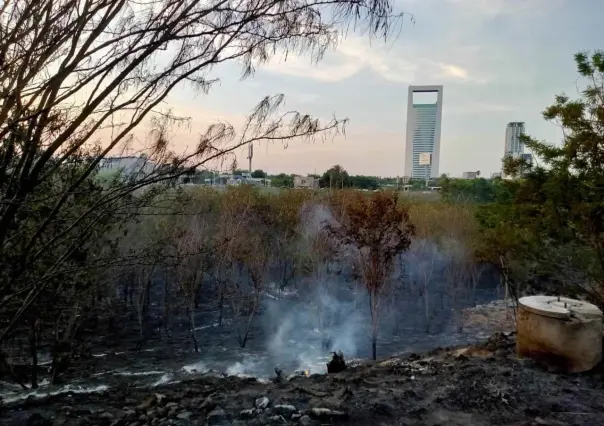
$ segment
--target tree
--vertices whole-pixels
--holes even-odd
[[[369,196],[359,192],[353,191],[344,193],[333,198],[333,206],[332,211],[337,223],[328,225],[327,230],[339,243],[341,251],[350,255],[359,271],[369,297],[371,324],[372,358],[377,359],[377,340],[379,325],[380,296],[391,275],[395,258],[409,249],[414,228],[409,219],[408,209],[399,203],[397,192],[389,193],[376,192]]]
[[[70,263],[68,259],[82,255],[101,222],[118,225],[144,205],[140,189],[172,182],[189,170],[220,159],[241,147],[258,140],[284,141],[340,131],[345,121],[335,120],[325,123],[296,112],[280,112],[284,96],[269,96],[262,100],[249,116],[240,133],[226,122],[209,126],[194,149],[183,153],[173,152],[169,139],[171,126],[188,122],[164,106],[174,88],[186,84],[199,93],[206,93],[217,80],[211,73],[217,64],[228,62],[243,64],[242,76],[251,76],[256,68],[279,53],[308,53],[317,61],[326,49],[334,46],[346,22],[362,25],[375,34],[388,35],[391,21],[391,3],[385,0],[365,2],[307,0],[226,2],[221,0],[158,1],[143,5],[132,0],[25,0],[6,3],[0,11],[0,84],[3,94],[0,115],[0,256],[3,261],[0,277],[0,317],[7,318],[0,331],[0,345],[23,331],[20,327],[45,299],[45,293],[61,277],[70,288],[78,288],[70,278],[92,267],[84,262]],[[150,123],[151,144],[147,149],[149,167],[132,176],[112,179],[110,184],[95,192],[90,189],[91,179],[106,156],[131,144],[134,131],[146,121]],[[73,201],[94,192],[90,205],[80,211]],[[137,201],[127,209],[115,208],[117,203],[135,193]],[[114,261],[107,257],[94,265],[100,269]],[[64,178],[66,167],[72,173]]]
[[[259,169],[254,171],[253,171],[251,175],[252,178],[265,178],[267,175],[263,170]]]
[[[566,94],[556,95],[555,102],[543,112],[543,118],[561,125],[564,137],[561,144],[542,142],[530,137],[524,137],[524,142],[538,161],[536,165],[527,164],[523,159],[505,158],[504,169],[506,173],[520,178],[506,184],[509,190],[508,204],[500,203],[500,212],[483,212],[481,221],[486,232],[493,233],[492,251],[497,237],[513,234],[516,240],[507,244],[515,262],[520,262],[527,274],[522,285],[542,286],[546,282],[550,291],[584,295],[604,309],[604,210],[602,202],[604,197],[604,134],[602,130],[604,123],[604,52],[597,51],[590,54],[583,52],[574,55],[579,75],[584,83],[581,99],[571,100]]]
[[[273,187],[282,188],[293,188],[294,184],[293,176],[291,175],[287,175],[283,173],[281,173],[271,178],[271,184]]]
[[[339,188],[341,189],[350,186],[350,178],[346,170],[342,166],[338,165],[334,165],[323,174],[320,180],[320,186],[326,188]]]

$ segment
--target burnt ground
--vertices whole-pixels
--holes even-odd
[[[593,425],[604,424],[604,386],[602,368],[579,375],[556,374],[530,360],[519,360],[514,355],[514,336],[497,333],[487,341],[473,346],[439,349],[427,353],[366,363],[337,374],[302,376],[279,382],[264,383],[252,378],[204,376],[174,384],[151,388],[126,386],[112,388],[105,393],[87,394],[68,393],[6,405],[0,415],[0,425],[124,425],[131,426],[154,425],[376,425]]]

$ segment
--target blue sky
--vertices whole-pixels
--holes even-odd
[[[230,64],[215,71],[220,80],[208,95],[194,96],[182,89],[171,97],[171,102],[193,119],[190,129],[176,132],[173,137],[185,144],[192,143],[204,126],[218,119],[231,121],[236,126],[262,97],[279,93],[286,94],[286,107],[328,119],[333,115],[350,118],[346,136],[328,142],[292,143],[285,150],[281,145],[255,145],[254,167],[272,172],[305,173],[322,172],[333,164],[340,164],[353,174],[391,176],[402,175],[405,155],[406,95],[409,84],[444,84],[441,170],[454,176],[466,171],[480,170],[485,175],[499,170],[504,144],[505,124],[511,121],[525,121],[527,132],[535,137],[553,142],[561,141],[560,127],[542,120],[541,111],[552,102],[554,95],[563,91],[572,96],[577,95],[577,76],[572,56],[576,51],[603,48],[604,30],[600,20],[604,13],[604,0],[403,0],[396,3],[395,9],[413,14],[416,24],[406,21],[398,37],[386,43],[352,33],[317,66],[305,57],[291,57],[286,62],[275,60],[258,70],[253,78],[241,82],[236,64]],[[245,152],[237,152],[238,160],[245,164]]]

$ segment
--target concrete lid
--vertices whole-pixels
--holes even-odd
[[[600,317],[604,316],[598,307],[590,303],[578,300],[568,298],[553,296],[538,295],[536,296],[530,296],[519,298],[519,305],[528,310],[540,315],[562,319],[568,319],[572,314],[576,314],[587,317]]]

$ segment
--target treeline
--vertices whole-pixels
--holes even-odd
[[[395,325],[401,318],[399,299],[410,290],[424,298],[425,327],[428,332],[435,295],[431,293],[431,280],[445,276],[447,296],[455,313],[456,328],[463,329],[462,309],[470,303],[483,268],[474,258],[475,228],[470,211],[462,206],[402,202],[395,192],[336,191],[329,193],[287,189],[272,195],[253,186],[232,187],[223,192],[206,187],[155,186],[145,192],[122,198],[104,209],[102,219],[73,226],[68,219],[95,204],[104,193],[124,185],[124,181],[97,187],[92,175],[89,189],[62,210],[61,219],[52,226],[70,238],[48,252],[39,246],[28,266],[6,291],[0,311],[3,329],[2,352],[5,372],[24,385],[23,376],[13,369],[17,358],[29,359],[29,385],[37,387],[38,354],[51,353],[51,379],[54,384],[69,367],[74,357],[86,355],[88,333],[117,337],[128,325],[138,327],[137,349],[141,350],[152,335],[171,335],[174,323],[185,316],[189,338],[195,352],[203,346],[196,332],[200,302],[214,304],[219,312],[216,320],[220,325],[227,314],[234,322],[239,346],[245,347],[269,286],[311,294],[318,289],[337,298],[332,271],[350,270],[348,285],[364,287],[368,300],[373,357],[377,357],[377,337],[382,316]],[[70,244],[68,254],[57,263],[57,248]],[[323,328],[330,323],[320,309],[316,314]],[[29,217],[30,225],[43,218]],[[7,262],[4,271],[12,272]]]

